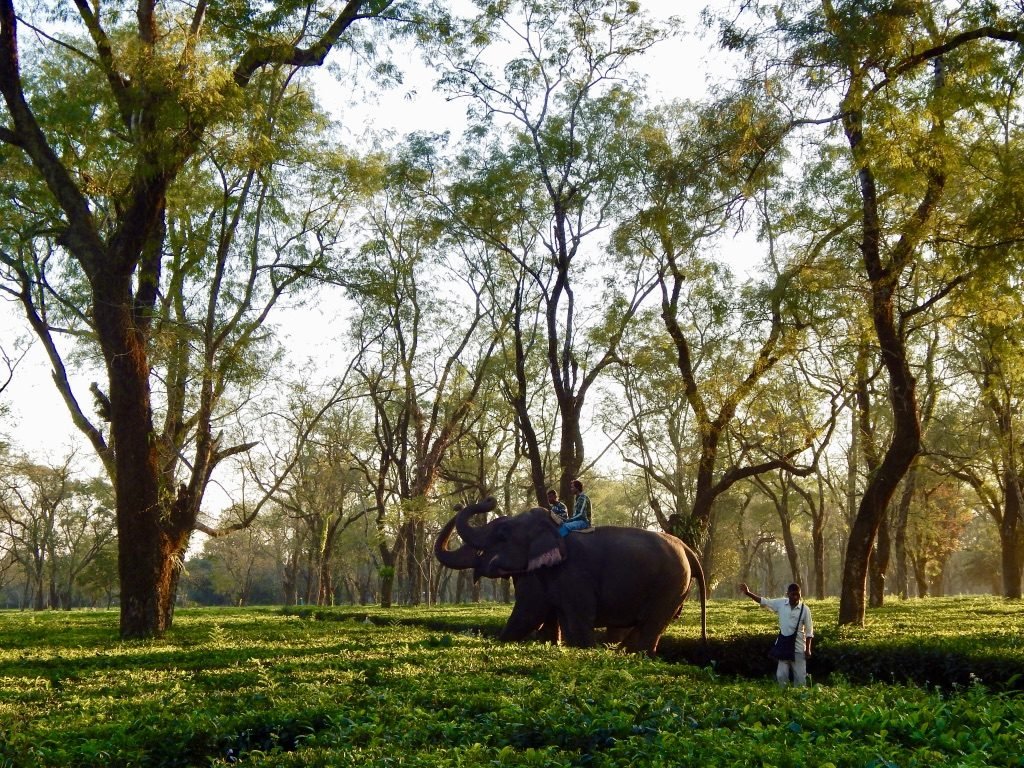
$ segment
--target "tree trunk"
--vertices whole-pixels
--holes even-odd
[[[161,637],[171,626],[182,553],[165,537],[152,520],[141,517],[133,525],[126,521],[119,522],[119,560],[121,616],[120,631],[123,639]]]
[[[122,370],[132,364],[119,365],[117,360],[111,367],[111,403],[116,412],[123,412],[112,420],[117,457],[118,568],[121,580],[121,638],[159,638],[170,628],[181,560],[187,544],[169,536],[162,523],[166,510],[160,499],[160,484],[155,445],[151,439],[153,425],[148,401],[148,388],[141,371],[127,373]]]
[[[898,485],[921,450],[921,433],[916,394],[916,382],[910,368],[902,326],[896,319],[896,296],[902,270],[911,260],[923,227],[940,199],[945,180],[941,173],[930,176],[927,190],[913,217],[893,249],[889,264],[883,266],[881,258],[882,232],[874,177],[870,165],[863,159],[863,115],[857,101],[848,99],[843,117],[844,127],[858,171],[862,203],[863,235],[861,246],[865,271],[870,284],[870,313],[879,345],[882,363],[888,375],[893,430],[890,444],[879,467],[870,477],[853,525],[846,553],[838,621],[839,625],[863,624],[865,613],[865,592],[868,563],[875,537]],[[862,84],[855,82],[851,84],[851,94]]]
[[[1002,572],[1003,576],[1003,596],[1010,599],[1022,599],[1022,551],[1024,544],[1019,525],[1022,513],[1021,502],[1021,480],[1014,468],[1008,466],[1004,473],[1004,484],[1005,492],[1004,509],[999,532],[1000,538]]]
[[[390,567],[383,567],[380,572],[380,605],[384,608],[390,608],[392,605],[395,574],[394,568]]]
[[[94,319],[108,374],[112,441],[115,448],[115,479],[121,610],[120,632],[123,639],[161,637],[171,625],[181,559],[187,546],[188,535],[174,532],[175,506],[184,500],[186,490],[181,490],[175,503],[162,499],[157,442],[154,438],[145,334],[135,322],[128,275],[104,274],[92,275]]]
[[[888,504],[904,474],[920,450],[920,435],[914,406],[913,379],[908,369],[899,388],[894,383],[892,396],[896,424],[892,442],[879,469],[870,480],[858,510],[847,546],[839,613],[839,624],[863,624],[865,612],[865,594],[868,564],[876,534],[887,511]]]
[[[690,517],[685,523],[684,530],[680,531],[675,534],[691,547],[702,557],[707,547],[711,525],[711,518],[713,511],[713,505],[716,497],[709,487],[705,489],[701,489],[701,474],[698,470],[698,481]],[[710,476],[708,484],[710,487]]]
[[[514,313],[512,326],[515,352],[514,365],[516,387],[507,395],[516,415],[516,422],[529,464],[531,481],[538,504],[546,504],[546,481],[540,441],[534,428],[530,411],[529,389],[531,378],[527,373],[528,359],[528,351],[524,341],[522,324],[523,312],[522,300],[524,293],[522,279],[519,279],[512,308]]]
[[[791,520],[787,510],[780,508],[779,513],[780,521],[785,549],[793,582],[797,583],[801,583],[799,560],[799,556],[793,536]]]
[[[821,600],[825,599],[826,589],[825,560],[825,541],[822,526],[817,516],[813,520],[812,539],[814,566],[814,592],[816,599]]]
[[[560,477],[559,486],[559,497],[566,500],[571,512],[571,502],[573,498],[572,480],[578,478],[584,461],[584,450],[580,425],[580,410],[574,403],[581,403],[583,398],[572,395],[571,391],[559,396],[561,427],[559,458]],[[542,504],[546,505],[546,498]]]
[[[35,592],[33,600],[33,610],[38,611],[45,610],[46,606],[45,601],[45,593],[44,584],[45,580],[41,571],[36,575],[35,582]]]
[[[916,559],[912,560],[915,580],[917,586],[918,598],[927,598],[929,589],[926,571],[926,561],[919,561]]]
[[[814,564],[815,588],[816,599],[824,600],[826,592],[825,544],[825,505],[824,482],[823,476],[819,473],[817,481],[818,485],[817,497],[812,507],[812,540]]]
[[[878,530],[876,543],[869,561],[869,606],[875,608],[884,606],[884,598],[886,574],[890,559],[891,548],[890,541],[888,515],[883,518]]]
[[[909,592],[909,576],[907,566],[907,556],[906,540],[910,509],[916,489],[917,467],[916,462],[910,469],[905,479],[897,511],[896,529],[894,538],[895,560],[895,579],[894,592],[902,599],[907,599]]]
[[[407,603],[411,605],[419,605],[422,601],[422,597],[424,589],[424,579],[422,565],[424,558],[422,553],[424,548],[424,524],[422,520],[412,520],[407,523],[407,531],[405,553],[405,565],[408,588]]]
[[[296,552],[291,552],[286,554],[282,569],[282,589],[284,593],[286,606],[296,605],[298,601],[298,567],[299,557]]]
[[[402,534],[400,529],[397,541],[393,550],[388,547],[384,537],[383,524],[383,504],[378,500],[379,511],[377,521],[377,526],[380,537],[378,548],[382,564],[378,570],[380,598],[380,605],[384,608],[390,608],[393,603],[394,584],[396,575],[396,566],[402,543]]]

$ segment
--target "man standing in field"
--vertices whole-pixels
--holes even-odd
[[[779,631],[781,635],[796,635],[793,660],[779,660],[776,672],[777,681],[783,688],[789,683],[791,675],[794,686],[806,686],[806,661],[812,654],[813,626],[810,609],[801,600],[800,586],[795,583],[788,585],[786,597],[773,599],[764,598],[752,592],[745,583],[740,583],[739,588],[742,593],[763,607],[776,613],[779,619]]]

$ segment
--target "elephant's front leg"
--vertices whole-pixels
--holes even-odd
[[[517,596],[512,612],[498,637],[500,641],[515,642],[525,639],[532,633],[548,623],[555,624],[554,616],[547,604],[531,599]],[[555,631],[557,638],[557,625]]]
[[[561,636],[556,613],[552,610],[541,626],[537,631],[537,639],[542,642],[558,645]]]
[[[596,635],[594,629],[594,624],[596,617],[596,604],[590,595],[574,593],[571,589],[568,594],[562,593],[562,601],[558,609],[558,619],[564,643],[569,646],[587,648],[596,646]]]
[[[563,642],[570,647],[588,648],[596,646],[596,636],[591,620],[582,620],[578,617],[564,616],[560,612],[559,621]]]
[[[515,593],[515,602],[511,615],[499,636],[499,640],[513,642],[523,640],[539,629],[540,640],[547,642],[558,643],[559,629],[555,607],[549,597],[544,583],[534,574],[525,574],[513,578]]]

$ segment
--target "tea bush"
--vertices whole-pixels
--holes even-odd
[[[992,688],[1024,689],[1024,604],[995,598],[944,598],[893,602],[869,612],[865,627],[838,629],[838,600],[812,601],[816,639],[812,673],[823,683],[836,673],[852,683],[895,682],[950,688],[981,682]],[[776,633],[776,616],[746,600],[709,602],[708,610],[709,642],[705,645],[699,640],[699,605],[687,602],[682,618],[671,625],[659,646],[660,659],[713,667],[718,673],[759,679],[766,674],[766,651]],[[374,607],[288,608],[287,613],[321,621],[398,621],[439,631],[472,632],[496,638],[509,613],[507,605],[449,607],[389,612]]]
[[[866,659],[890,655],[922,670],[946,653],[978,671],[982,662],[1020,664],[1024,606],[990,598],[900,603],[873,613],[867,628],[836,630],[834,604],[813,602],[820,648],[810,665],[816,683],[807,689],[777,689],[764,651],[774,630],[773,615],[738,601],[712,602],[709,623],[713,640],[707,665],[666,662],[700,652],[692,605],[665,636],[665,659],[634,658],[606,648],[583,650],[537,644],[498,645],[492,638],[508,614],[508,606],[393,608],[179,610],[173,630],[164,641],[118,642],[116,612],[0,613],[0,765],[11,766],[480,766],[662,766],[666,765],[861,766],[1023,766],[1024,700],[1015,680],[978,674],[965,686],[950,678],[909,685],[892,665],[865,669]]]

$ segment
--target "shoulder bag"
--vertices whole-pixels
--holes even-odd
[[[777,636],[773,645],[768,652],[769,657],[778,661],[793,661],[795,657],[795,648],[797,636],[799,631],[805,606],[802,605],[796,628],[793,634],[785,635],[780,632]]]

